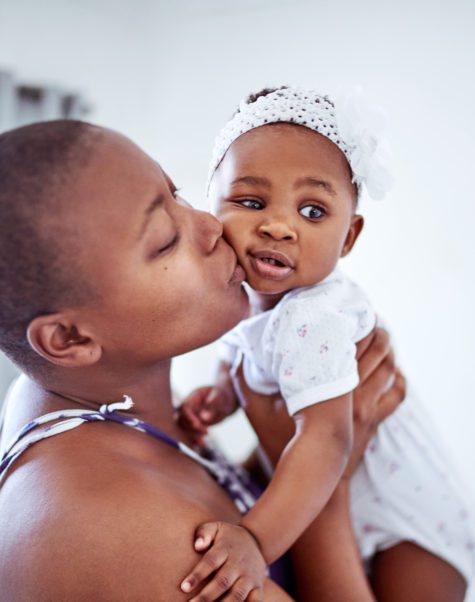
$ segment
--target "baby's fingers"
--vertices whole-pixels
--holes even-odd
[[[230,602],[263,602],[263,588],[254,588],[244,579],[242,578],[237,580],[228,594],[222,598],[223,601]]]
[[[202,552],[209,548],[215,539],[220,527],[220,522],[212,522],[210,523],[205,523],[201,525],[197,528],[195,532],[195,537],[194,546],[197,552]]]
[[[264,592],[263,588],[254,588],[250,593],[247,599],[247,602],[263,602],[264,600]]]
[[[216,387],[212,387],[209,392],[203,401],[202,407],[200,410],[199,415],[201,419],[204,423],[211,424],[219,421],[220,417],[221,419],[219,408],[220,396],[222,396],[221,391]]]
[[[251,585],[247,588],[240,586],[235,590],[236,583],[243,580],[238,580],[239,574],[235,571],[231,571],[224,566],[203,589],[202,591],[190,600],[190,602],[211,602],[217,600],[246,600],[247,595],[252,589]],[[244,597],[232,597],[234,591],[238,591],[240,595],[244,595]],[[228,592],[231,597],[221,597]]]
[[[186,429],[194,431],[195,433],[205,435],[207,432],[207,427],[203,423],[196,413],[193,407],[185,404],[179,408],[178,418],[179,424]]]
[[[197,587],[214,572],[218,570],[226,561],[228,557],[227,550],[216,548],[214,547],[204,555],[189,575],[185,578],[181,584],[181,588],[183,592],[188,593],[192,591]],[[202,598],[202,593],[200,593],[198,597],[194,599],[204,602],[208,598]]]

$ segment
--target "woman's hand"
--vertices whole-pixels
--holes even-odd
[[[195,536],[195,549],[199,552],[205,552],[204,556],[181,584],[181,590],[189,594],[195,590],[195,595],[189,602],[210,602],[216,600],[259,602],[263,599],[263,590],[267,567],[256,540],[246,528],[223,522],[213,522],[201,525],[197,530]],[[211,575],[211,580],[203,586]]]
[[[396,366],[394,355],[390,342],[389,334],[384,329],[377,327],[364,339],[358,345],[357,357],[360,383],[353,393],[353,445],[352,452],[344,473],[343,478],[350,478],[359,463],[370,440],[375,433],[379,424],[387,417],[394,412],[405,397],[406,387],[406,382],[404,377]]]

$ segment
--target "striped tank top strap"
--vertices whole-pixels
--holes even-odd
[[[244,513],[252,507],[257,497],[252,491],[250,480],[245,472],[230,463],[214,448],[210,444],[207,450],[209,457],[204,457],[185,444],[171,437],[153,425],[138,419],[116,412],[120,410],[129,410],[134,406],[131,397],[124,396],[124,400],[120,402],[102,405],[99,410],[64,410],[50,413],[42,416],[26,424],[12,439],[8,444],[0,460],[0,483],[8,469],[29,447],[42,440],[68,431],[78,427],[87,422],[112,421],[123,425],[153,437],[174,448],[181,453],[189,457],[204,467],[229,494],[240,511]],[[41,429],[36,428],[45,424],[48,425]],[[52,424],[47,424],[54,421],[59,421]]]

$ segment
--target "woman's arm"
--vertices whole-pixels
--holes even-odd
[[[371,602],[375,600],[362,566],[356,541],[353,532],[349,510],[348,482],[342,480],[328,504],[291,550],[298,601],[303,602],[358,602]]]
[[[177,486],[167,473],[163,479],[151,474],[147,479],[137,478],[135,467],[111,472],[108,467],[101,466],[101,470],[87,480],[85,487],[72,490],[54,480],[56,490],[47,503],[29,500],[35,520],[22,527],[22,536],[12,544],[1,575],[9,577],[2,582],[4,599],[14,602],[22,600],[79,602],[85,600],[190,601],[198,592],[186,593],[180,590],[180,581],[200,557],[192,547],[194,529],[200,523],[221,518],[195,501],[192,490],[183,493],[183,485]],[[240,599],[238,589],[231,592],[233,599],[251,602],[291,602],[291,598],[278,586],[266,579],[262,591]],[[227,517],[239,518],[233,507]],[[46,507],[49,514],[41,520],[41,529],[36,525],[46,513]],[[39,514],[32,507],[44,508]],[[215,599],[202,596],[199,600]]]

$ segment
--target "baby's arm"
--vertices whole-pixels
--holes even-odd
[[[295,415],[296,433],[285,449],[277,465],[270,484],[253,508],[245,515],[240,524],[251,532],[259,543],[265,560],[270,564],[288,550],[323,508],[331,496],[345,468],[352,446],[352,393],[305,408]]]
[[[269,486],[250,511],[245,515],[240,524],[255,540],[267,564],[271,564],[291,547],[324,507],[331,496],[342,474],[351,451],[352,439],[352,393],[304,409],[295,415],[296,433],[282,454]],[[198,528],[195,546],[196,551],[208,551],[190,574],[186,577],[185,582],[192,582],[195,587],[216,570],[225,570],[235,578],[247,580],[254,570],[252,558],[244,556],[235,532],[221,527],[215,523],[209,523]],[[219,545],[220,557],[216,562],[214,548]],[[206,588],[212,589],[215,579]]]

